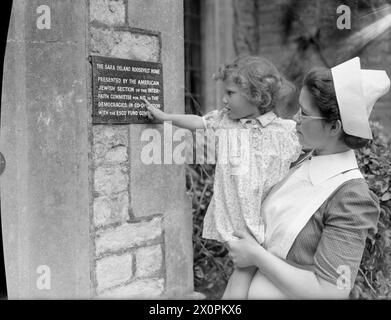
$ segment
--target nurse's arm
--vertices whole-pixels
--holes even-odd
[[[264,249],[263,247],[259,246],[253,251],[253,260],[255,264],[259,269],[263,275],[267,277],[274,285],[291,298],[296,299],[347,299],[351,290],[339,288],[335,285],[317,276],[314,272],[298,268],[277,257]]]

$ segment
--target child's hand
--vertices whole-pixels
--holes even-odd
[[[146,103],[146,107],[149,112],[149,113],[148,117],[151,119],[156,119],[161,121],[165,121],[168,120],[168,115],[164,112],[157,108],[151,105],[150,102],[144,99],[142,100]]]

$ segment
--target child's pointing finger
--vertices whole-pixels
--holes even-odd
[[[148,108],[152,107],[150,102],[149,101],[145,99],[140,99],[143,100],[145,103],[147,108],[150,107]]]

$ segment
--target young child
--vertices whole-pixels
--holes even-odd
[[[235,144],[236,149],[246,147],[245,153],[248,157],[238,157],[234,150],[228,150],[228,157],[228,161],[224,161],[218,152],[215,172],[214,193],[204,219],[203,237],[224,242],[234,239],[233,232],[247,228],[261,244],[264,240],[264,226],[260,216],[260,209],[262,201],[273,186],[283,178],[289,170],[290,164],[298,158],[301,150],[295,130],[296,123],[292,120],[279,117],[276,104],[281,98],[282,87],[288,84],[272,63],[262,57],[249,56],[238,58],[232,63],[222,68],[216,78],[222,80],[224,85],[223,108],[212,111],[202,117],[194,115],[168,114],[152,106],[146,100],[147,108],[152,116],[162,121],[171,121],[174,125],[192,130],[197,129],[210,129],[215,131],[228,130],[228,149]],[[245,299],[252,278],[256,270],[255,267],[243,269],[235,268],[222,299]],[[236,135],[232,134],[235,130],[247,133],[248,141],[241,140],[239,148],[235,142]]]

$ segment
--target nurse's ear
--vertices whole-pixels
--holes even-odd
[[[333,136],[339,136],[343,134],[343,132],[341,120],[334,120],[330,125],[330,135]]]

